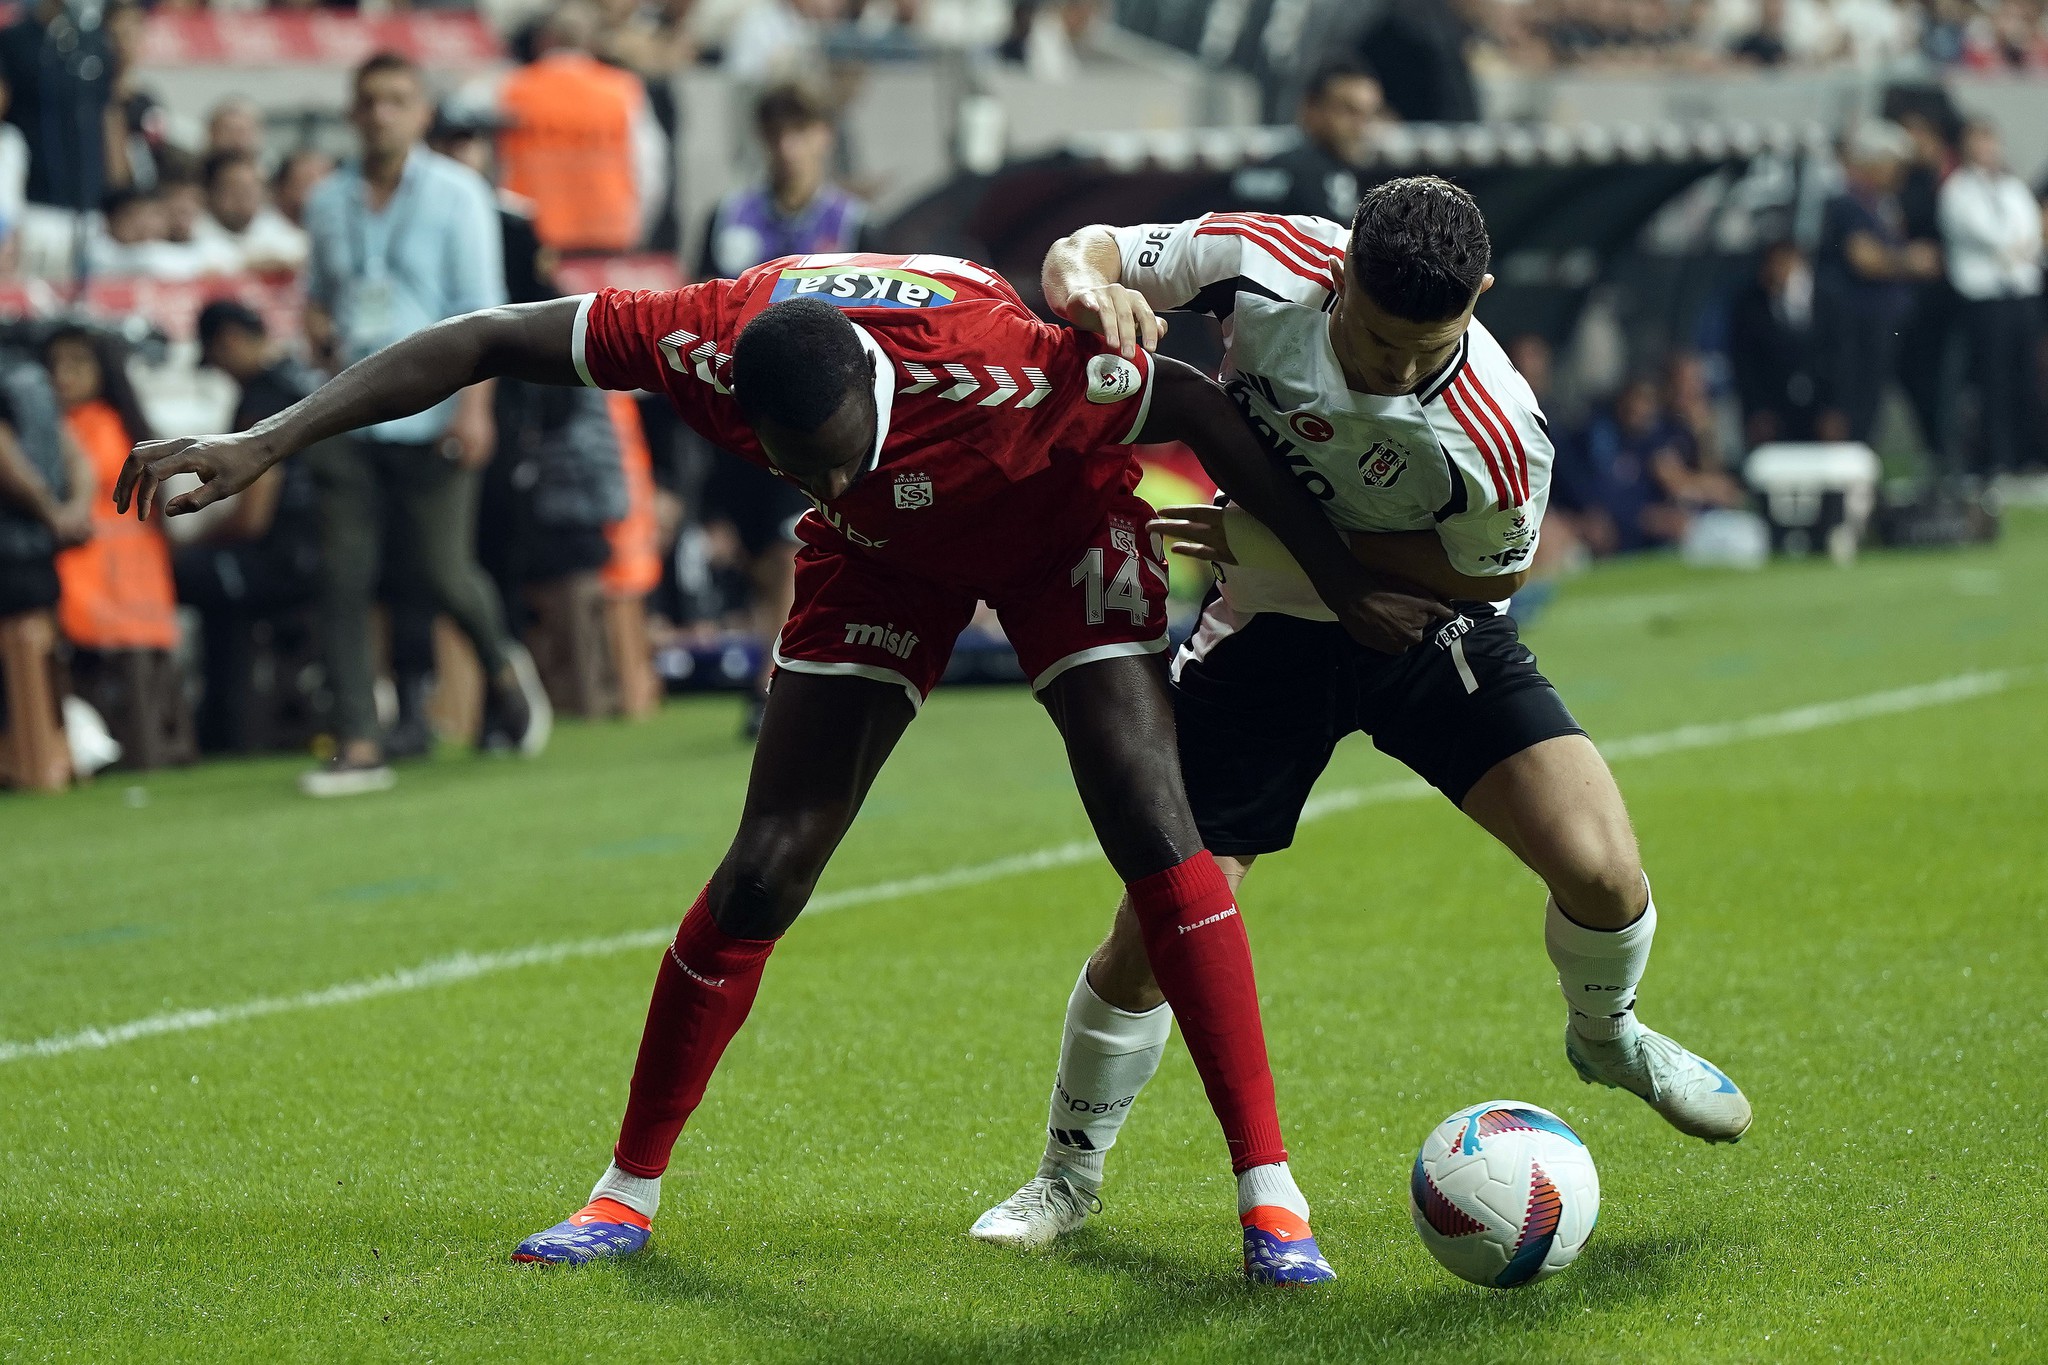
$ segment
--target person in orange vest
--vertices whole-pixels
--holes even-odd
[[[118,516],[107,498],[133,444],[153,438],[113,341],[82,328],[68,325],[49,336],[42,352],[69,434],[90,467],[95,484],[104,494],[94,503],[94,534],[90,540],[60,553],[55,561],[62,588],[58,617],[61,632],[76,646],[85,650],[174,649],[179,641],[170,553],[161,529]]]
[[[541,21],[533,38],[535,58],[506,76],[497,103],[507,126],[498,143],[504,187],[534,202],[537,231],[543,244],[565,251],[625,251],[638,246],[659,214],[667,185],[668,143],[653,115],[640,78],[592,56],[597,16],[582,0],[570,0]]]

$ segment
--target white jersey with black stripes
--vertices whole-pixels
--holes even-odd
[[[1542,413],[1532,392],[1485,326],[1474,320],[1447,366],[1416,393],[1385,397],[1350,390],[1329,337],[1329,313],[1340,285],[1347,228],[1320,218],[1227,212],[1184,222],[1112,229],[1122,258],[1121,282],[1143,294],[1156,310],[1198,310],[1221,320],[1227,340],[1226,384],[1270,451],[1288,464],[1338,527],[1348,531],[1436,531],[1455,570],[1474,577],[1498,576],[1528,567],[1547,502],[1553,452]],[[1232,568],[1223,575],[1224,601],[1240,619],[1262,609],[1317,619],[1334,619],[1299,575]]]

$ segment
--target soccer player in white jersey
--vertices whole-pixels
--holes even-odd
[[[1287,848],[1306,798],[1339,739],[1356,730],[1424,777],[1547,884],[1544,939],[1568,1007],[1565,1054],[1582,1079],[1632,1091],[1681,1132],[1713,1142],[1737,1140],[1751,1124],[1751,1105],[1723,1071],[1637,1021],[1634,1006],[1658,918],[1628,815],[1608,767],[1519,639],[1504,603],[1524,580],[1546,506],[1553,450],[1535,397],[1472,309],[1491,282],[1489,239],[1476,204],[1448,181],[1427,177],[1394,180],[1365,194],[1350,228],[1320,218],[1224,213],[1177,224],[1087,228],[1055,244],[1044,263],[1045,297],[1056,311],[1126,351],[1157,344],[1161,311],[1192,309],[1221,319],[1228,340],[1227,386],[1273,456],[1292,469],[1369,567],[1436,591],[1459,613],[1430,639],[1395,656],[1353,644],[1270,537],[1238,509],[1182,509],[1161,527],[1219,567],[1219,583],[1174,667],[1179,750],[1197,825],[1234,887],[1259,855]],[[1161,1057],[1171,1023],[1129,908],[1120,906],[1111,935],[1086,965],[1069,999],[1045,1153],[1036,1176],[972,1227],[983,1241],[1042,1246],[1098,1210],[1105,1155]],[[1307,1218],[1307,1204],[1290,1180],[1265,1198]]]

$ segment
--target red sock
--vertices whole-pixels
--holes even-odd
[[[1128,885],[1129,899],[1141,929],[1153,974],[1171,1006],[1225,1135],[1235,1172],[1286,1160],[1264,1040],[1247,936],[1226,879],[1206,850],[1176,866]]]
[[[649,1179],[663,1174],[681,1129],[701,1100],[710,1077],[724,1051],[749,1014],[773,940],[737,939],[717,928],[707,907],[708,886],[684,916],[675,940],[664,955],[655,984],[614,1157],[621,1170]]]

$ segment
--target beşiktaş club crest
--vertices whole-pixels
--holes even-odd
[[[1386,488],[1396,482],[1407,466],[1406,456],[1399,447],[1390,442],[1382,441],[1375,444],[1359,457],[1358,465],[1361,478],[1369,487]]]
[[[934,500],[933,482],[928,474],[915,472],[896,473],[893,491],[894,507],[900,510],[913,510],[930,506]]]

